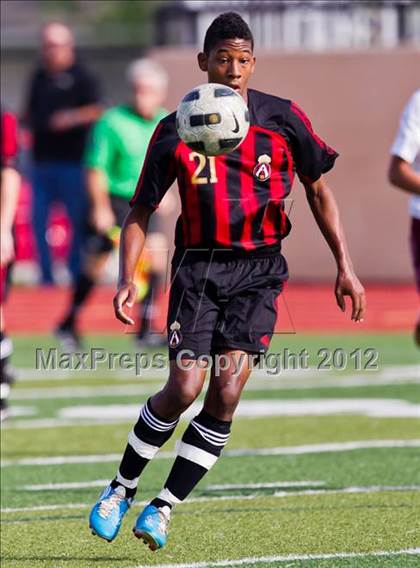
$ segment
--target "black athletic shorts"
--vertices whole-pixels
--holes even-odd
[[[109,252],[113,250],[114,244],[111,238],[106,235],[99,233],[89,224],[87,225],[84,247],[85,252],[92,254],[97,254]],[[130,208],[128,200],[111,194],[110,197],[111,207],[115,217],[115,225],[121,227],[127,214],[129,213]]]
[[[167,324],[169,352],[169,359],[175,359],[178,355],[183,359],[195,359],[203,355],[212,355],[227,349],[239,349],[249,353],[266,353],[274,330],[277,317],[277,299],[288,276],[287,263],[277,248],[266,247],[258,256],[237,257],[224,251],[203,252],[190,250],[182,255],[176,250],[172,264],[172,272]]]

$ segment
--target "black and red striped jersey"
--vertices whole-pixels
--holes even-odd
[[[280,244],[281,240],[289,233],[291,225],[285,211],[285,199],[290,193],[296,173],[303,182],[315,181],[325,172],[331,169],[338,154],[316,135],[306,114],[292,101],[248,89],[248,105],[250,117],[250,129],[240,147],[228,154],[215,157],[207,157],[190,149],[177,135],[174,112],[159,123],[150,142],[148,151],[131,205],[141,204],[155,209],[173,182],[177,180],[181,202],[181,214],[176,225],[175,244],[177,248],[231,249],[245,253]]]
[[[15,116],[11,113],[5,110],[1,109],[1,168],[12,167],[16,167],[16,160],[18,147],[17,144],[17,122]]]

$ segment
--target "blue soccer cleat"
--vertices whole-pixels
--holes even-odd
[[[114,489],[109,485],[103,492],[90,513],[89,524],[93,534],[110,542],[115,539],[119,531],[123,517],[126,513],[131,505],[133,500],[130,498],[126,498],[126,490],[122,485]]]
[[[166,544],[168,535],[168,527],[170,519],[170,508],[166,507],[158,508],[152,505],[148,505],[139,516],[133,529],[133,531],[136,537],[143,540],[149,547],[153,551],[163,547]]]

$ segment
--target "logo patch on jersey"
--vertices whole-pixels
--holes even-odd
[[[180,331],[180,327],[181,327],[179,322],[175,320],[170,326],[169,343],[170,347],[173,348],[177,347],[182,341],[182,335]]]
[[[271,175],[271,157],[265,154],[258,157],[258,164],[254,167],[253,174],[257,179],[261,181],[265,181],[269,179]]]

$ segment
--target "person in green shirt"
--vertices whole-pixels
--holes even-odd
[[[111,108],[104,113],[93,128],[84,158],[88,193],[91,205],[85,248],[84,268],[74,286],[69,309],[54,332],[65,351],[74,351],[81,347],[80,337],[77,331],[77,318],[82,307],[102,273],[105,264],[118,239],[119,230],[129,209],[129,201],[133,195],[146,154],[149,142],[158,123],[168,113],[162,105],[167,94],[168,78],[163,68],[153,60],[140,59],[131,63],[127,70],[127,78],[130,89],[130,98],[129,103]],[[153,338],[150,334],[151,306],[154,288],[158,276],[150,269],[147,282],[143,282],[142,321],[138,339],[143,343],[153,342]]]

